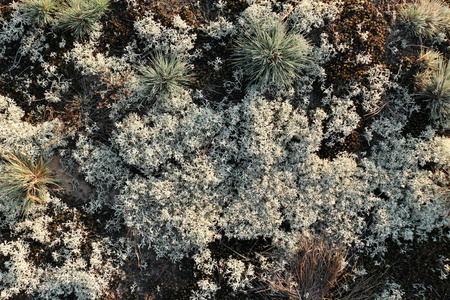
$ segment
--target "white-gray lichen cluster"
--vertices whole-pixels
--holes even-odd
[[[99,131],[94,119],[82,118],[86,131],[62,131],[63,123],[57,119],[31,124],[15,99],[0,94],[0,144],[2,148],[21,151],[36,159],[45,145],[55,140],[43,153],[46,159],[61,154],[64,162],[71,162],[92,189],[90,199],[84,199],[82,208],[71,207],[54,194],[45,207],[35,206],[26,218],[21,218],[6,195],[0,194],[0,227],[11,231],[13,235],[0,237],[0,299],[9,299],[23,293],[42,299],[55,299],[74,293],[77,299],[99,299],[108,288],[109,282],[125,259],[134,253],[120,253],[120,242],[105,238],[89,239],[89,229],[76,216],[83,213],[93,214],[105,208],[112,209],[114,216],[105,223],[112,232],[123,225],[136,231],[139,237],[137,247],[152,249],[157,256],[178,262],[187,257],[193,258],[196,269],[202,273],[190,299],[212,299],[221,286],[214,278],[217,273],[237,293],[253,288],[254,279],[274,279],[269,270],[283,270],[302,236],[326,235],[333,244],[349,247],[357,253],[375,257],[386,252],[386,241],[391,240],[401,246],[407,242],[425,240],[430,233],[441,230],[448,222],[448,196],[450,160],[450,140],[439,127],[428,126],[420,135],[403,134],[411,115],[418,110],[414,92],[384,65],[373,63],[369,54],[361,52],[354,64],[369,65],[361,81],[350,82],[338,87],[328,84],[324,68],[328,61],[354,45],[334,43],[325,32],[311,45],[309,62],[290,86],[269,86],[265,89],[245,88],[245,70],[235,70],[234,81],[223,81],[224,88],[233,87],[224,99],[214,99],[214,92],[204,96],[201,89],[187,87],[150,102],[139,85],[139,66],[148,62],[149,52],[176,53],[190,64],[205,57],[211,45],[197,45],[197,33],[209,38],[210,42],[224,45],[237,36],[250,18],[264,24],[268,19],[279,20],[285,16],[292,32],[305,35],[334,21],[342,9],[343,1],[325,2],[305,0],[283,5],[273,1],[248,1],[250,5],[235,20],[218,11],[216,18],[202,25],[198,31],[176,15],[171,28],[161,25],[150,11],[133,22],[134,37],[120,54],[100,52],[98,48],[102,27],[97,27],[87,40],[75,42],[63,55],[63,60],[90,81],[85,91],[74,91],[75,82],[51,63],[52,56],[43,55],[51,42],[66,48],[64,37],[55,29],[33,28],[17,8],[9,19],[0,19],[0,59],[5,59],[7,45],[18,43],[18,50],[8,69],[2,70],[0,79],[17,82],[16,88],[29,103],[54,104],[71,95],[81,93],[92,96],[90,89],[106,88],[98,78],[128,76],[118,101],[109,105],[112,124],[106,140],[89,133]],[[258,258],[258,276],[253,265],[244,259],[213,257],[208,245],[224,238],[242,240],[267,239],[281,255],[272,261],[262,256]],[[319,154],[321,147],[332,147],[345,142],[370,117],[370,121],[359,135],[368,151],[350,153],[342,151],[330,159]],[[36,244],[53,250],[49,263],[38,263],[30,259]],[[402,299],[403,290],[395,282],[389,282],[379,299]],[[231,61],[218,58],[207,62],[211,73],[227,68]],[[37,99],[29,86],[35,80],[45,91],[44,99]],[[54,219],[62,215],[75,216],[51,230]],[[23,60],[33,64],[19,73],[15,72]],[[43,70],[37,76],[32,70],[36,64]],[[228,100],[237,91],[241,99]],[[87,256],[84,252],[87,243],[91,248]],[[224,7],[228,1],[214,1]],[[128,2],[129,7],[138,6],[136,2]],[[360,31],[363,41],[368,33]]]

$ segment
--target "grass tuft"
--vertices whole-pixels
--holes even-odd
[[[48,24],[53,20],[53,16],[57,9],[57,1],[53,0],[29,0],[23,2],[22,9],[22,13],[24,17],[32,21],[37,23],[40,27]]]
[[[450,8],[446,4],[439,0],[418,0],[413,3],[408,4],[403,6],[400,11],[400,19],[408,28],[411,34],[420,38],[435,38],[439,35],[444,34],[450,29]]]
[[[291,263],[289,268],[285,274],[277,274],[274,280],[268,282],[272,292],[272,296],[293,299],[300,299],[320,300],[324,298],[337,283],[346,266],[346,260],[347,252],[342,248],[334,247],[324,238],[305,238],[301,242],[294,258]]]
[[[425,52],[419,60],[427,60],[427,68],[416,76],[416,84],[419,91],[416,95],[420,100],[427,102],[428,107],[430,110],[430,118],[436,125],[448,130],[450,123],[450,69],[448,63],[441,55],[430,52]]]
[[[58,27],[64,31],[69,31],[73,33],[75,39],[79,40],[83,39],[86,35],[94,29],[95,23],[99,21],[101,16],[108,10],[109,0],[68,0],[67,4],[63,5],[58,14],[59,16]]]
[[[56,180],[51,177],[52,170],[49,166],[49,162],[43,162],[42,153],[37,161],[34,161],[24,154],[14,151],[3,150],[0,154],[5,163],[5,168],[3,174],[0,175],[0,191],[5,193],[13,200],[17,201],[21,209],[22,213],[26,213],[32,203],[42,204],[47,200],[49,185],[56,185]]]
[[[417,63],[418,63],[420,68],[425,69],[436,70],[438,69],[440,60],[442,60],[442,54],[439,52],[432,49],[428,49],[424,50],[422,46]]]
[[[284,87],[292,85],[294,79],[300,75],[299,72],[305,65],[309,59],[308,54],[310,50],[310,46],[308,42],[302,35],[288,32],[284,24],[280,21],[275,21],[266,29],[252,20],[249,29],[244,31],[237,37],[233,57],[233,66],[243,69],[244,75],[250,80],[249,85],[255,85],[259,90],[269,85],[274,85]]]
[[[142,75],[138,78],[145,94],[150,98],[162,96],[173,93],[190,84],[193,76],[188,73],[190,68],[187,62],[180,56],[176,53],[163,54],[162,52],[157,52],[150,60],[150,64],[143,65],[139,69],[139,71]]]

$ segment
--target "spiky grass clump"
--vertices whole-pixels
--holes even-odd
[[[189,65],[181,56],[176,53],[171,53],[165,54],[161,52],[157,52],[150,60],[150,64],[143,65],[139,68],[139,72],[142,74],[139,78],[140,83],[145,94],[150,98],[158,97],[173,93],[190,84],[193,76],[189,72]]]
[[[430,118],[435,124],[446,129],[450,128],[450,68],[447,61],[442,56],[436,57],[430,66],[416,76],[416,84],[419,90],[419,91],[416,95],[419,99],[428,103],[428,107],[430,110]]]
[[[36,22],[40,26],[46,25],[52,21],[55,13],[57,9],[57,1],[53,0],[29,0],[23,2],[22,8],[22,12],[23,16],[31,21]]]
[[[9,196],[12,200],[16,201],[21,208],[22,213],[26,212],[32,203],[37,203],[41,204],[46,201],[48,195],[49,185],[56,185],[56,180],[51,177],[52,170],[49,166],[49,162],[44,162],[41,154],[38,160],[34,161],[25,154],[13,151],[5,151],[0,152],[1,157],[5,163],[4,173],[0,175],[0,191]]]
[[[280,275],[276,275],[274,280],[269,282],[272,291],[272,295],[283,298],[295,299],[302,300],[300,299],[320,300],[324,298],[337,283],[346,266],[346,262],[347,252],[341,247],[333,247],[326,239],[314,237],[310,238],[305,237],[300,244],[297,252],[288,269],[286,274]]]
[[[442,64],[443,58],[441,53],[432,49],[427,49],[421,48],[421,49],[417,63],[421,71],[415,76],[415,83],[419,90],[423,91],[430,82],[432,77],[433,72],[437,71],[439,69],[439,65]]]
[[[439,66],[439,61],[442,60],[442,54],[439,52],[432,49],[428,49],[424,50],[422,47],[417,62],[422,69],[437,70]]]
[[[72,32],[76,40],[82,40],[86,35],[94,29],[95,23],[99,21],[101,16],[108,10],[109,0],[68,0],[67,4],[63,5],[59,12],[58,27],[63,30]]]
[[[297,34],[287,31],[286,26],[280,21],[275,21],[266,28],[251,20],[248,30],[244,30],[238,37],[235,44],[235,50],[233,56],[233,65],[242,69],[249,82],[249,86],[254,85],[259,89],[263,89],[270,85],[274,85],[284,87],[288,87],[292,85],[294,79],[300,75],[300,71],[306,64],[309,59],[308,54],[310,50],[310,46],[308,42],[301,34]]]
[[[400,20],[407,26],[411,33],[411,34],[421,38],[434,38],[441,34],[445,34],[450,28],[450,9],[446,4],[439,0],[418,0],[413,3],[410,3],[402,7],[400,11]]]

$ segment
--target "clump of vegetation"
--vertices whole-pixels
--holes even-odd
[[[68,0],[67,4],[63,5],[59,12],[58,27],[64,31],[69,31],[73,33],[75,39],[79,40],[83,39],[86,35],[94,29],[94,24],[99,21],[101,16],[108,10],[109,0]]]
[[[6,152],[0,162],[0,231],[0,299],[72,299],[256,299],[260,298],[323,299],[372,299],[405,298],[450,299],[450,254],[448,200],[450,157],[450,132],[430,128],[430,111],[434,112],[427,89],[449,56],[441,32],[434,41],[422,38],[440,52],[425,51],[415,66],[417,37],[405,37],[406,32],[391,22],[397,15],[388,7],[398,1],[350,0],[294,1],[217,0],[115,1],[101,0],[52,0],[58,3],[45,27],[24,14],[26,0],[2,0],[0,15],[0,149],[20,149],[25,154]],[[55,156],[54,169],[67,193],[52,193],[51,171],[32,171],[45,164],[37,149],[43,141],[59,137],[63,142],[52,150]],[[22,181],[1,177],[16,166],[23,171]],[[32,205],[27,218],[17,218],[24,201]],[[306,238],[318,232],[326,233],[327,237]],[[12,182],[18,190],[10,191]]]
[[[361,80],[369,69],[378,64],[382,64],[383,58],[385,55],[385,47],[387,38],[389,34],[389,28],[387,20],[379,15],[379,8],[371,1],[365,0],[359,1],[345,0],[343,4],[342,11],[339,18],[329,25],[326,31],[331,43],[335,44],[341,54],[331,57],[325,68],[327,75],[327,81],[335,86],[335,90],[338,94],[342,92],[345,85],[350,81]],[[370,55],[370,62],[362,64],[357,62],[359,54],[364,53]],[[349,45],[350,47],[344,46]]]
[[[419,60],[420,62],[421,60],[426,68],[416,76],[416,85],[418,86],[419,92],[416,94],[419,99],[426,102],[428,107],[430,110],[430,118],[435,124],[444,128],[448,128],[450,117],[450,69],[446,60],[438,52],[432,51],[424,52]]]
[[[49,24],[53,20],[54,14],[57,9],[57,1],[53,0],[28,0],[23,3],[22,9],[24,17],[36,23],[40,26]]]
[[[400,19],[408,28],[411,34],[420,38],[434,38],[444,33],[450,29],[450,10],[447,5],[439,0],[421,0],[410,3],[402,7],[400,11]]]
[[[275,280],[269,282],[269,285],[274,292],[276,296],[291,299],[309,299],[320,300],[324,298],[336,284],[346,265],[346,251],[342,248],[332,246],[326,239],[322,238],[313,237],[311,238],[304,238],[299,245],[298,251],[291,263],[288,272],[282,275],[276,275]]]
[[[309,59],[308,54],[310,50],[310,46],[308,42],[302,35],[287,31],[285,24],[280,21],[274,21],[267,29],[254,21],[251,21],[248,30],[243,30],[238,37],[235,44],[235,50],[233,56],[233,64],[237,67],[242,69],[244,74],[250,82],[249,85],[255,85],[258,89],[262,89],[268,85],[274,85],[284,87],[291,86],[295,78],[299,77],[301,69],[305,66]]]
[[[429,69],[436,70],[439,66],[439,61],[442,60],[442,54],[439,52],[432,49],[428,49],[424,50],[422,47],[417,62],[422,69]]]
[[[166,54],[158,51],[150,60],[150,64],[143,65],[139,68],[139,72],[142,74],[139,78],[145,95],[151,98],[158,96],[162,96],[173,93],[180,90],[184,86],[188,86],[192,79],[192,75],[189,72],[189,66],[185,59],[175,52]]]
[[[5,166],[3,174],[0,177],[0,190],[8,195],[13,200],[17,201],[21,207],[22,213],[26,213],[32,203],[37,203],[41,204],[46,201],[50,184],[51,185],[56,185],[56,179],[51,176],[52,170],[49,165],[50,161],[44,162],[42,155],[35,161],[26,155],[20,152],[4,150],[0,155],[5,162]]]

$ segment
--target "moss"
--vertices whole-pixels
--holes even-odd
[[[373,257],[367,254],[358,255],[359,259],[352,263],[364,268],[367,273],[366,275],[357,276],[349,272],[345,273],[340,280],[340,285],[333,289],[329,295],[330,299],[372,299],[374,295],[380,294],[384,288],[384,284],[388,279],[398,284],[405,293],[402,299],[430,299],[434,300],[447,299],[450,297],[450,278],[444,279],[440,279],[441,271],[444,267],[441,258],[448,258],[448,254],[450,250],[450,241],[447,236],[449,229],[447,228],[441,232],[435,231],[430,234],[427,240],[420,242],[416,240],[409,242],[404,241],[402,248],[399,247],[397,243],[391,240],[387,240],[386,245],[387,251],[383,257]],[[419,295],[420,287],[418,291],[414,286],[417,284],[422,285],[426,288],[423,295]],[[343,285],[347,285],[347,289],[342,289]]]
[[[233,238],[230,239],[224,236],[222,239],[209,244],[208,248],[209,248],[211,252],[212,258],[219,260],[220,259],[227,259],[231,256],[233,258],[242,260],[243,256],[251,260],[255,258],[257,254],[266,250],[271,247],[272,243],[271,239],[260,238],[252,240],[240,240]]]
[[[409,118],[408,121],[403,130],[403,135],[405,136],[410,135],[413,137],[419,137],[423,131],[425,131],[426,127],[430,125],[431,125],[431,120],[430,122],[429,114],[424,111],[420,111],[418,112],[413,112]]]
[[[143,16],[145,12],[149,10],[149,6],[141,1],[137,1],[139,7],[128,6],[126,1],[110,2],[109,10],[101,19],[103,26],[103,31],[98,44],[98,51],[104,53],[110,52],[115,55],[122,54],[124,49],[132,40],[136,39],[136,34],[134,30],[134,22],[139,18]]]
[[[207,35],[205,32],[196,30],[197,37],[194,49],[202,49],[204,55],[193,62],[194,66],[194,72],[196,76],[194,83],[194,87],[203,91],[203,95],[208,99],[216,99],[217,102],[221,102],[224,97],[228,97],[230,101],[242,99],[244,94],[240,91],[234,91],[230,96],[227,92],[225,87],[223,86],[225,81],[234,81],[233,76],[234,69],[231,65],[229,61],[232,51],[231,47],[233,40],[229,37],[224,37],[219,41]],[[246,0],[228,0],[225,10],[220,15],[225,17],[232,22],[249,6]],[[219,15],[217,9],[211,7],[214,5],[209,1],[201,0],[202,11],[204,16],[202,22],[210,20],[215,20]],[[214,71],[212,66],[207,63],[212,62],[219,58],[222,62],[220,71]],[[202,48],[204,44],[208,44],[212,47],[209,51]]]
[[[33,63],[24,56],[21,60],[21,64],[17,66],[17,68],[10,70],[11,66],[16,59],[16,54],[19,49],[19,43],[9,43],[4,46],[5,53],[4,58],[0,59],[0,70],[9,70],[9,76],[0,75],[0,85],[2,88],[1,94],[15,100],[17,104],[26,114],[30,114],[33,110],[30,106],[26,104],[26,96],[24,92],[18,90],[18,83],[13,77],[27,71],[31,65],[32,66],[37,69],[38,72],[43,70],[37,64]],[[31,85],[36,84],[36,80],[33,80]]]
[[[7,267],[6,269],[5,263],[9,261],[11,257],[9,256],[11,255],[5,255],[7,256],[1,255],[0,256],[0,271],[7,272]],[[3,239],[3,236],[2,237]]]
[[[137,259],[134,255],[128,258],[120,268],[120,273],[110,280],[108,291],[101,299],[140,299],[169,299],[188,299],[194,290],[198,288],[197,283],[198,278],[194,276],[194,262],[190,259],[184,259],[180,262],[174,263],[167,259],[157,259],[154,252],[144,247],[140,249],[140,261],[146,261],[148,265],[147,269],[143,270],[139,268]],[[126,236],[125,228],[120,236]],[[131,241],[131,246],[134,247],[134,241]]]
[[[172,27],[173,19],[175,15],[179,15],[183,21],[184,21],[189,25],[199,29],[200,24],[204,24],[211,20],[213,20],[219,15],[218,11],[215,7],[215,1],[201,0],[202,1],[188,0],[167,0],[165,1],[156,1],[150,4],[149,8],[154,14],[156,21],[160,22],[163,26]],[[226,7],[221,14],[227,18],[234,19],[249,6],[246,0],[231,0],[227,2]]]
[[[7,21],[9,21],[13,12],[13,10],[10,5],[13,1],[14,0],[0,0],[0,20],[3,19]]]
[[[198,27],[199,25],[199,20],[201,17],[201,11],[200,7],[196,5],[196,1],[190,0],[168,0],[164,1],[156,1],[150,5],[150,9],[154,14],[155,20],[159,22],[164,26],[168,27],[172,27],[173,19],[175,15],[180,15],[181,19],[191,26]]]
[[[224,11],[225,16],[230,19],[234,21],[234,19],[238,16],[249,6],[247,0],[228,0],[226,9]]]
[[[360,135],[359,129],[354,131],[348,135],[342,143],[337,143],[332,147],[327,146],[326,144],[329,140],[323,140],[320,148],[318,152],[319,157],[323,159],[329,159],[331,160],[337,157],[338,154],[342,152],[352,153],[356,153],[361,151],[361,143],[363,138]]]
[[[255,259],[257,258],[258,253],[263,253],[273,246],[271,239],[260,238],[252,240],[239,240],[234,238],[230,239],[224,236],[223,238],[212,243],[207,247],[210,249],[212,258],[218,261],[222,259],[228,260],[226,259],[232,258],[243,261],[247,267],[250,263],[257,264]],[[251,292],[247,294],[239,293],[236,294],[231,287],[227,284],[225,279],[216,271],[214,279],[220,287],[216,294],[217,299],[234,299],[238,300],[253,299],[263,299],[262,295],[256,292]],[[205,275],[200,273],[197,277],[201,278]],[[255,280],[255,285],[259,285],[258,284]]]
[[[394,241],[387,241],[386,245],[388,250],[381,265],[374,264],[374,259],[368,256],[363,256],[361,262],[365,267],[369,276],[391,278],[395,283],[400,284],[405,293],[405,299],[427,299],[434,300],[450,298],[450,277],[443,280],[440,279],[441,271],[444,267],[440,261],[440,257],[447,257],[450,252],[450,241],[447,235],[450,229],[446,228],[443,232],[434,231],[429,235],[428,240],[421,242],[416,241],[401,243],[406,246],[400,248]],[[421,284],[426,287],[423,297],[420,297],[414,287],[415,284]]]
[[[330,38],[330,42],[334,45],[346,44],[350,47],[331,59],[325,66],[325,70],[327,77],[327,85],[334,85],[334,94],[338,97],[347,93],[348,84],[352,82],[358,82],[370,89],[370,83],[367,79],[365,74],[371,68],[376,65],[384,65],[388,64],[388,60],[392,60],[391,56],[386,55],[385,46],[390,31],[386,17],[375,4],[368,0],[357,1],[345,0],[342,11],[338,18],[327,27],[325,31]],[[361,105],[362,97],[358,96],[352,99],[356,106],[356,110],[361,119],[359,126],[342,143],[338,143],[331,147],[326,146],[328,141],[324,140],[318,153],[321,158],[332,159],[336,157],[340,152],[356,153],[356,154],[370,150],[363,141],[361,134],[364,130],[373,120],[365,115],[369,112],[364,111]],[[371,62],[367,64],[355,64],[357,55],[362,53],[371,55]],[[316,31],[312,40],[317,43],[317,37],[321,35]],[[364,41],[358,32],[368,33]],[[325,111],[329,112],[330,108],[324,107]]]
[[[52,217],[53,221],[49,223],[47,228],[50,234],[50,240],[58,239],[62,232],[67,232],[72,229],[63,224],[74,220],[77,224],[76,229],[82,229],[86,234],[86,240],[82,242],[80,249],[81,251],[81,256],[87,263],[90,268],[90,257],[92,253],[92,242],[99,241],[101,235],[104,235],[104,230],[101,225],[92,215],[87,215],[77,210],[73,213],[69,212],[62,214],[55,215],[50,205],[46,214]],[[30,250],[29,259],[38,267],[45,263],[51,263],[54,267],[61,266],[63,262],[55,262],[51,254],[63,246],[62,244],[51,247],[32,240],[27,239],[27,241],[30,245]]]
[[[243,98],[243,92],[235,91],[229,96],[224,85],[224,81],[234,81],[233,74],[234,69],[229,62],[229,58],[231,54],[231,39],[227,37],[222,39],[226,46],[219,45],[218,41],[206,35],[205,33],[199,32],[195,47],[196,49],[200,48],[207,43],[212,46],[209,51],[203,50],[204,53],[202,57],[193,61],[194,66],[193,73],[195,74],[194,87],[203,91],[204,96],[208,99],[216,99],[217,102],[221,102],[226,95],[230,100]],[[220,71],[214,71],[212,66],[207,63],[217,60],[215,58],[220,58],[222,62]]]
[[[24,101],[24,96],[22,92],[17,91],[17,81],[12,80],[5,78],[2,76],[0,76],[0,86],[2,87],[2,91],[1,94],[15,100],[19,103]],[[0,69],[2,68],[1,65],[1,60],[0,63]]]
[[[350,49],[332,59],[325,68],[328,81],[333,83],[336,88],[352,79],[360,79],[369,68],[381,62],[385,52],[385,43],[388,32],[388,25],[383,16],[374,4],[367,0],[357,1],[349,0],[345,0],[342,12],[337,20],[328,27],[327,32],[330,37],[333,44],[337,45],[342,43],[350,45]],[[355,65],[356,55],[361,53],[366,53],[371,55],[372,59],[372,63],[365,65]],[[357,30],[359,24],[361,27],[360,32],[368,32],[367,38],[363,42]]]
[[[191,296],[193,291],[198,288],[197,284],[195,279],[193,278],[187,282],[176,277],[169,282],[163,282],[159,285],[161,298],[158,299],[187,299]]]
[[[18,82],[14,76],[22,76],[29,73],[34,74],[44,74],[44,71],[40,63],[31,61],[27,56],[24,56],[17,67],[11,70],[8,77],[0,75],[0,84],[2,87],[2,94],[15,100],[17,104],[25,113],[23,120],[33,125],[59,118],[65,125],[64,132],[71,128],[81,128],[80,120],[81,115],[74,102],[70,99],[57,103],[48,103],[44,101],[46,89],[39,84],[35,76],[32,76],[30,85],[27,91],[18,91]],[[49,64],[57,67],[57,71],[63,81],[65,78],[72,79],[73,88],[77,89],[82,89],[77,85],[82,77],[75,69],[73,63],[67,63],[63,57],[66,52],[73,47],[73,42],[71,37],[67,37],[65,47],[63,48],[59,47],[60,38],[54,39],[48,39],[49,48],[42,48],[40,53]],[[21,43],[14,42],[5,45],[5,57],[0,60],[0,69],[8,70],[16,58]],[[42,114],[35,113],[38,111],[37,107],[43,104],[47,106]],[[28,101],[29,97],[36,99],[32,102]],[[50,55],[53,51],[55,55]]]

